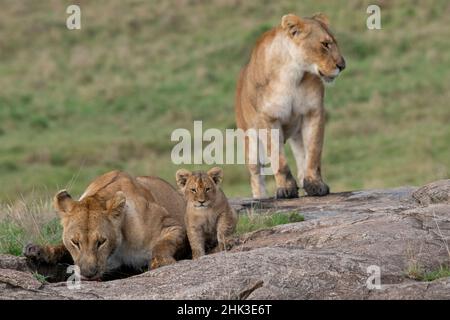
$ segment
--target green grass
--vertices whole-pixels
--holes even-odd
[[[0,253],[2,254],[21,255],[24,246],[30,242],[44,245],[47,244],[56,244],[61,242],[62,236],[62,227],[57,218],[41,225],[39,230],[35,234],[27,232],[26,228],[23,227],[10,220],[0,221]]]
[[[0,223],[0,253],[4,254],[19,255],[22,253],[23,245],[24,247],[25,230],[12,222],[13,221],[4,221]]]
[[[450,177],[450,125],[449,92],[446,86],[450,79],[450,42],[443,40],[450,37],[447,0],[436,0],[418,3],[402,0],[382,4],[382,30],[370,31],[365,28],[366,8],[370,1],[318,2],[313,0],[252,1],[181,1],[105,0],[82,2],[82,31],[70,31],[65,28],[65,9],[72,1],[11,1],[2,2],[0,39],[9,39],[0,43],[0,185],[0,201],[13,203],[22,197],[27,198],[32,194],[48,200],[58,189],[67,188],[75,195],[79,195],[94,177],[109,170],[122,169],[136,175],[158,175],[174,183],[174,172],[179,168],[170,162],[170,151],[175,144],[169,140],[174,128],[192,128],[193,120],[203,120],[204,128],[234,128],[233,101],[236,80],[239,70],[247,61],[252,47],[261,33],[278,24],[282,15],[290,11],[305,16],[321,11],[327,14],[349,65],[335,85],[327,89],[326,100],[328,119],[324,152],[323,175],[333,191],[366,188],[382,188],[409,184],[420,185],[433,180]],[[225,165],[224,191],[230,196],[250,196],[250,189],[246,168],[241,165]],[[290,165],[295,172],[293,156],[288,151]],[[272,178],[268,189],[275,191]]]
[[[239,235],[249,232],[272,227],[279,225],[291,223],[304,221],[304,217],[300,214],[295,212],[291,212],[261,213],[255,213],[251,212],[251,213],[239,215],[238,223],[237,224],[235,233]]]
[[[441,265],[438,269],[429,271],[424,271],[420,266],[414,265],[416,266],[410,266],[407,271],[407,275],[411,278],[419,281],[423,281],[428,282],[436,280],[442,278],[450,277],[450,270],[449,266],[445,265]]]

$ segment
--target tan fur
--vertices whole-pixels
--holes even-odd
[[[191,173],[190,171],[183,169],[178,170],[176,174],[177,184],[184,195],[187,202],[186,213],[185,218],[188,238],[192,251],[192,258],[196,259],[204,255],[208,247],[214,247],[211,252],[216,252],[225,250],[227,246],[227,238],[232,234],[235,229],[237,221],[237,216],[234,210],[230,206],[226,197],[219,185],[223,178],[222,169],[216,167],[207,172],[199,171]]]
[[[278,198],[298,197],[298,187],[286,161],[283,144],[289,139],[297,164],[299,182],[308,195],[326,195],[330,190],[322,180],[320,166],[325,122],[324,99],[324,82],[332,82],[345,67],[345,61],[340,53],[336,40],[328,28],[328,19],[322,14],[318,14],[311,18],[301,18],[291,14],[282,17],[281,25],[264,34],[257,42],[249,63],[242,69],[238,82],[235,107],[237,126],[243,130],[254,129],[279,129],[280,135],[279,161],[278,170],[274,170]],[[246,153],[247,165],[251,175],[251,184],[253,196],[257,198],[266,196],[264,180],[260,173],[260,164],[248,164],[249,148],[247,139],[246,144]],[[271,146],[269,142],[266,147],[270,155]]]
[[[134,178],[123,172],[113,171],[99,177],[90,184],[81,198],[77,202],[65,191],[61,191],[55,196],[54,203],[55,207],[60,214],[63,228],[63,246],[51,247],[35,247],[28,248],[29,256],[33,258],[39,257],[45,261],[55,263],[61,257],[65,250],[69,252],[74,261],[80,268],[82,276],[89,279],[100,279],[104,273],[118,268],[124,265],[139,268],[146,265],[155,268],[175,262],[175,254],[187,245],[184,221],[185,203],[183,199],[173,187],[162,179],[151,177],[140,177]]]

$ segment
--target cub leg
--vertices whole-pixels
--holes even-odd
[[[205,238],[203,232],[200,228],[193,228],[188,225],[187,228],[187,233],[192,252],[192,259],[197,259],[202,256],[205,255]]]
[[[72,257],[69,252],[63,244],[58,245],[54,246],[49,245],[47,246],[43,246],[32,244],[27,244],[23,250],[23,255],[28,258],[38,263],[56,264],[59,263],[73,263]]]
[[[306,154],[305,155],[305,171],[303,185],[306,193],[311,196],[323,196],[329,194],[329,188],[323,181],[321,175],[321,158],[324,136],[325,114],[323,107],[319,109],[311,112],[304,117],[302,132],[304,140]]]
[[[284,150],[284,134],[279,122],[277,121],[272,124],[268,129],[267,138],[262,140],[263,145],[265,146],[266,154],[270,155],[270,161],[273,173],[274,173],[277,188],[276,195],[277,198],[298,198],[298,186],[289,168]],[[271,136],[271,130],[278,130],[278,141],[272,141]]]
[[[217,238],[218,244],[216,248],[211,252],[216,252],[223,251],[228,249],[228,243],[227,241],[234,231],[236,226],[237,220],[237,214],[233,211],[226,214],[221,214],[218,219],[217,226]]]

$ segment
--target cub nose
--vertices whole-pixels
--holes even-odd
[[[199,200],[197,201],[201,204],[204,204],[205,202],[205,200]]]
[[[343,59],[342,57],[340,62],[336,64],[336,66],[339,70],[340,71],[344,70],[346,67],[346,63],[344,57]]]

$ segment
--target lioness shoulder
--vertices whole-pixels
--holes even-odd
[[[187,202],[185,219],[188,238],[192,251],[192,257],[195,259],[206,254],[209,248],[213,248],[211,252],[222,251],[226,249],[227,238],[234,232],[237,222],[237,215],[228,202],[227,198],[219,186],[223,178],[223,172],[221,168],[215,167],[207,172],[201,171],[191,172],[185,169],[178,170],[176,174],[176,181]]]

